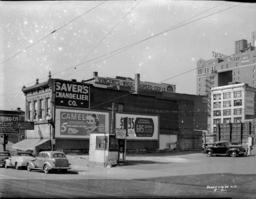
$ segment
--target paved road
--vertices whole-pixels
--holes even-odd
[[[0,197],[7,197],[36,198],[40,197],[47,198],[59,198],[94,197],[98,198],[131,197],[137,197],[142,198],[155,197],[196,198],[214,198],[218,197],[247,198],[256,198],[256,156],[240,157],[235,158],[227,157],[207,157],[203,153],[158,155],[153,155],[127,156],[127,165],[108,168],[90,168],[87,166],[88,162],[88,156],[68,156],[73,166],[72,171],[67,174],[60,174],[56,173],[46,174],[40,171],[29,172],[25,170],[18,171],[14,169],[8,169],[0,168]]]

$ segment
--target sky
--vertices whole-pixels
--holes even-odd
[[[209,60],[213,58],[212,51],[228,55],[235,54],[235,41],[245,39],[251,42],[251,33],[256,30],[256,5],[249,3],[218,1],[205,1],[139,0],[135,1],[30,1],[24,2],[10,1],[0,2],[0,110],[14,110],[18,107],[25,111],[25,97],[22,91],[23,86],[29,87],[35,84],[38,77],[39,83],[46,82],[50,70],[53,77],[67,80],[76,79],[80,81],[93,78],[93,72],[96,71],[100,77],[112,77],[121,76],[133,78],[139,73],[141,81],[160,83],[175,84],[177,93],[196,94],[196,64],[199,59]]]

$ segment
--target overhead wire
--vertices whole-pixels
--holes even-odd
[[[134,43],[130,44],[126,46],[115,50],[109,53],[104,54],[95,58],[88,60],[88,61],[77,64],[77,66],[78,66],[91,62],[100,58],[106,57],[106,56],[110,57],[108,56],[114,53],[117,54],[118,54],[137,45],[146,41],[153,38],[163,34],[174,30],[181,27],[208,17],[225,11],[238,6],[242,4],[243,3],[241,3],[216,12],[200,18],[196,19],[192,21],[186,22],[188,23],[183,23],[175,26],[171,28],[169,28],[161,32],[149,37]],[[74,67],[70,67],[70,68],[65,69],[65,71],[72,69]],[[56,75],[64,71],[61,71],[53,74]],[[191,19],[188,19],[185,21],[189,20]],[[214,8],[217,7],[216,5]],[[224,4],[223,2],[222,4]],[[106,59],[108,59],[107,57]],[[194,70],[196,70],[195,68]]]
[[[50,36],[58,31],[71,23],[81,17],[98,7],[105,3],[107,1],[105,1],[101,3],[89,10],[80,15],[69,22],[58,28],[54,30],[50,33],[45,36],[34,43],[25,48],[12,56],[8,58],[2,62],[0,64],[1,65],[5,63],[11,59],[24,52],[38,43]]]
[[[111,32],[113,32],[120,23],[123,22],[126,17],[142,2],[140,1],[139,1],[125,16],[124,15],[120,21],[119,19],[119,22],[105,35],[99,43],[98,41],[98,44],[94,46],[94,48],[83,58],[80,62],[84,61],[96,48],[109,36]],[[79,66],[80,65],[78,64],[74,66],[72,67],[75,68]],[[81,70],[74,72],[73,74],[80,71]],[[72,74],[71,72],[69,75],[66,76],[68,76]]]
[[[174,27],[168,29],[157,34],[142,40],[129,45],[115,50],[111,52],[100,56],[87,61],[79,64],[77,66],[96,60],[100,58],[108,59],[103,57],[108,56],[108,58],[109,58],[134,46],[138,44],[143,42],[160,35],[164,33],[168,32],[183,26],[194,22],[205,18],[219,13],[235,7],[240,5],[242,3],[235,5],[217,12],[213,13],[195,20],[189,22],[181,25],[177,25]],[[55,73],[51,75],[55,75],[61,73],[70,69],[74,67],[72,67],[67,69],[66,69],[56,73]],[[216,6],[212,8],[208,10],[207,11],[208,11],[216,7],[218,6]],[[188,72],[192,71],[193,70],[189,70]],[[188,18],[186,21],[189,20]],[[48,77],[43,78],[44,79]],[[218,5],[219,6],[222,4]],[[192,69],[195,70],[197,69]],[[165,81],[168,79],[164,80]],[[206,11],[205,12],[202,13],[205,13]],[[185,73],[187,73],[186,71]]]

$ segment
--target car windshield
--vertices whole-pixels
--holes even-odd
[[[66,158],[66,156],[64,154],[60,153],[55,153],[54,155],[53,153],[53,158]]]
[[[26,153],[19,153],[16,155],[21,156],[32,156],[32,154]]]

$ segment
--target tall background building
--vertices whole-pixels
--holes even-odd
[[[208,116],[210,122],[211,113],[211,89],[215,87],[223,86],[227,85],[231,82],[240,82],[245,83],[252,87],[256,87],[256,31],[252,32],[251,43],[244,39],[235,42],[235,51],[233,55],[225,55],[217,52],[213,52],[213,59],[206,60],[200,59],[197,63],[197,76],[196,95],[206,95],[208,103]],[[208,125],[208,129],[210,132],[210,123]]]

